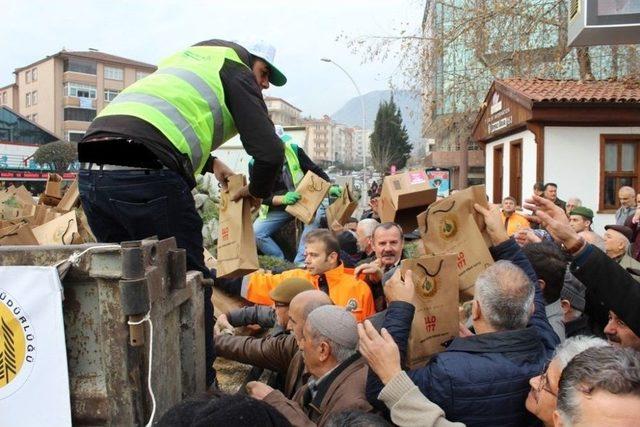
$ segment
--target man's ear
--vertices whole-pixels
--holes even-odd
[[[553,415],[553,419],[554,427],[563,427],[564,425],[562,418],[558,410],[554,410]]]
[[[481,316],[481,309],[478,300],[474,299],[473,301],[472,299],[472,304],[471,317],[473,321],[477,321]]]
[[[333,263],[337,262],[338,256],[339,255],[335,252],[331,252],[328,257],[330,262]]]
[[[546,284],[543,279],[538,279],[538,283],[540,287],[541,290],[544,290],[546,286]]]
[[[324,362],[328,359],[332,352],[332,350],[330,346],[326,342],[322,341],[321,343],[320,341],[320,353],[318,357],[320,361]]]
[[[565,315],[571,311],[571,306],[569,301],[565,299],[561,299],[561,302],[560,302],[562,310]]]

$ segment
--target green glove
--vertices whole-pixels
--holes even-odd
[[[282,204],[285,205],[292,205],[299,201],[301,199],[301,195],[297,192],[293,191],[289,192],[288,192],[283,196],[282,200]]]
[[[333,187],[330,187],[329,193],[331,197],[341,197],[342,193],[342,189],[340,187],[336,186],[331,186]]]

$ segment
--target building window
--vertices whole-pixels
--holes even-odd
[[[85,132],[81,131],[68,131],[67,134],[67,140],[70,142],[80,142],[84,136]]]
[[[64,70],[65,72],[69,71],[87,74],[96,75],[97,66],[95,62],[91,61],[82,60],[73,58],[69,58],[64,60]]]
[[[3,92],[1,98],[1,102],[2,104],[6,104],[7,102],[7,92],[5,92],[7,91]]]
[[[91,122],[96,116],[96,110],[92,109],[80,108],[64,108],[64,121],[69,120]]]
[[[136,81],[141,79],[149,75],[151,73],[140,71],[136,71]]]
[[[37,72],[37,68],[33,68],[35,69],[32,69],[32,81],[37,81],[38,74]]]
[[[32,121],[37,123],[37,119],[38,115],[39,114],[35,113],[32,116],[31,121],[32,119]]]
[[[104,78],[106,79],[122,81],[123,79],[123,69],[119,68],[109,67],[105,66],[104,69]]]
[[[26,83],[30,83],[31,81],[31,70],[27,70],[25,74],[25,79]]]
[[[600,166],[600,210],[613,210],[619,208],[618,191],[621,186],[629,186],[636,188],[639,182],[640,160],[640,135],[601,135]]]
[[[31,93],[29,92],[30,93],[26,93],[26,97],[25,102],[27,107],[31,106]]]
[[[65,92],[66,96],[70,96],[74,97],[95,99],[97,91],[95,86],[88,85],[77,83],[65,83]]]
[[[111,89],[105,89],[104,92],[104,101],[106,102],[110,102],[118,95],[120,91]]]
[[[33,91],[31,96],[32,98],[32,105],[37,105],[38,97],[38,93],[37,91]]]

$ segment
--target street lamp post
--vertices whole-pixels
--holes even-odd
[[[364,101],[358,86],[354,80],[348,72],[341,66],[330,58],[321,58],[321,61],[331,63],[340,69],[350,80],[354,86],[360,100],[362,112],[362,142],[363,180],[362,196],[363,204],[362,208],[365,209],[367,204],[367,192],[366,169],[366,133],[365,129],[366,121]]]

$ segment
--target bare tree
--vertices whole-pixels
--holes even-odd
[[[476,114],[492,81],[503,78],[596,79],[615,79],[636,74],[640,71],[637,45],[612,48],[606,46],[572,49],[567,46],[567,0],[427,0],[415,5],[424,9],[422,28],[412,28],[406,24],[397,29],[397,34],[389,36],[368,35],[346,40],[353,50],[360,53],[365,61],[376,61],[394,56],[398,61],[400,80],[393,83],[416,91],[423,96],[423,133],[425,137],[436,138],[438,149],[458,150],[461,142],[468,140]]]

